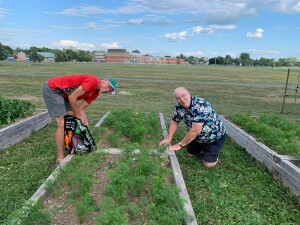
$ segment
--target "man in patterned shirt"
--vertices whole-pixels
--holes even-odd
[[[117,87],[117,82],[113,79],[101,80],[95,76],[88,74],[71,74],[73,75],[68,75],[52,78],[43,84],[42,91],[43,96],[49,113],[51,117],[55,117],[57,124],[56,134],[57,158],[58,165],[64,158],[64,115],[71,115],[77,118],[81,119],[82,123],[88,126],[88,122],[87,118],[85,114],[85,108],[93,101],[98,97],[99,93],[108,93],[110,92],[114,94],[115,90]]]
[[[210,103],[203,98],[192,96],[187,89],[183,87],[175,88],[174,95],[177,101],[172,119],[170,123],[168,138],[160,142],[160,146],[167,144],[171,144],[172,139],[177,129],[179,122],[183,119],[188,129],[188,131],[184,138],[177,144],[169,146],[168,150],[180,150],[186,146],[187,146],[187,154],[190,156],[201,156],[203,165],[206,167],[212,167],[216,165],[221,148],[225,141],[226,132],[225,127],[219,116],[216,113]]]

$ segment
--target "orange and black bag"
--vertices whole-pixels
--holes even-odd
[[[82,124],[81,120],[73,116],[68,115],[64,115],[64,133],[65,147],[64,149],[66,154],[70,154],[87,153],[91,152],[95,149],[96,145],[93,138],[90,133],[88,127]]]

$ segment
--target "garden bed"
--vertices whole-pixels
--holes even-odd
[[[67,223],[76,224],[111,224],[123,222],[125,224],[143,224],[147,223],[170,224],[197,224],[185,210],[186,203],[179,193],[181,187],[177,188],[173,179],[170,160],[166,156],[163,149],[153,150],[153,145],[157,146],[159,139],[155,139],[158,130],[152,134],[153,129],[160,128],[157,126],[144,128],[139,126],[145,122],[142,117],[146,116],[149,123],[155,125],[154,120],[158,125],[157,114],[135,114],[135,117],[128,113],[126,124],[130,126],[132,130],[136,130],[143,138],[137,138],[137,133],[131,132],[121,133],[114,124],[116,114],[106,123],[114,129],[112,133],[108,127],[104,128],[97,146],[115,147],[120,145],[124,150],[113,149],[107,150],[100,148],[94,153],[82,157],[77,156],[67,165],[60,169],[61,173],[54,185],[50,185],[52,191],[39,205],[38,209],[30,206],[29,216],[25,220],[38,222],[42,220],[47,224],[63,224]],[[36,193],[42,193],[42,197],[47,196],[44,187]],[[115,141],[116,132],[118,138],[121,143]],[[122,122],[118,114],[118,123]],[[177,176],[183,176],[176,171]],[[39,200],[34,197],[30,200]],[[114,155],[107,153],[118,153]]]
[[[253,137],[248,134],[241,129],[224,118],[222,118],[227,129],[227,133],[229,137],[239,145],[245,149],[251,156],[261,163],[265,165],[275,178],[281,180],[284,186],[288,187],[293,194],[298,198],[298,205],[300,205],[300,168],[296,166],[296,157],[291,156],[281,155],[276,152],[263,144],[264,143],[259,142]]]
[[[51,122],[51,118],[48,113],[49,112],[43,112],[38,114],[19,121],[0,130],[0,149],[2,149],[8,147],[17,143],[23,140],[27,137],[31,135],[32,132],[41,129]]]

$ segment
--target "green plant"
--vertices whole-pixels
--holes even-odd
[[[28,101],[13,99],[8,99],[0,98],[0,124],[8,124],[12,122],[14,122],[15,119],[25,117],[29,115],[32,115],[33,112],[35,107]]]
[[[37,204],[28,201],[23,204],[23,207],[15,211],[11,214],[9,215],[7,225],[13,225],[17,224],[28,225],[37,224],[50,225],[51,221],[49,213],[40,211],[41,204],[40,200]]]
[[[300,153],[300,147],[299,142],[300,130],[299,126],[289,121],[282,116],[274,114],[263,114],[259,115],[254,118],[247,114],[235,113],[229,117],[232,121],[238,125],[247,132],[256,137],[260,141],[271,148],[276,151],[280,154],[299,155]]]

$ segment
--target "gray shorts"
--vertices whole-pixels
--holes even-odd
[[[42,90],[43,97],[47,108],[49,113],[51,117],[62,116],[67,115],[67,112],[72,110],[71,109],[68,99],[64,98],[58,93],[52,90],[51,89],[46,81],[43,85]]]

